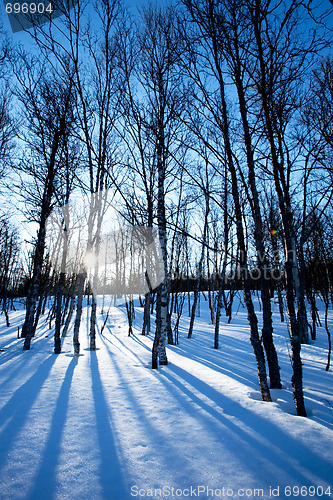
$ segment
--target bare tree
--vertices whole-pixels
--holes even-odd
[[[20,275],[20,249],[17,229],[10,223],[8,216],[3,215],[0,219],[0,291],[1,311],[5,314],[7,327],[11,326],[8,313],[9,307],[9,300],[14,291],[17,279]]]
[[[147,119],[146,128],[154,153],[154,159],[157,176],[157,222],[162,253],[165,278],[157,291],[156,330],[152,353],[152,368],[156,369],[159,361],[162,365],[167,363],[167,359],[165,346],[170,326],[168,306],[169,300],[169,273],[167,239],[166,200],[166,183],[177,136],[181,122],[178,117],[182,110],[183,96],[180,84],[179,65],[181,49],[180,40],[176,28],[176,18],[171,9],[156,11],[148,9],[143,12],[143,26],[139,37],[140,57],[138,62],[139,66],[139,80],[145,95],[147,110]]]
[[[245,1],[246,10],[254,37],[254,42],[250,49],[254,51],[253,65],[249,67],[249,72],[252,76],[259,96],[265,132],[269,146],[270,158],[276,193],[278,198],[284,237],[285,253],[286,287],[286,296],[291,335],[293,371],[292,381],[297,412],[299,416],[306,416],[302,384],[301,339],[304,333],[304,322],[298,321],[295,305],[294,292],[296,292],[299,312],[304,312],[304,297],[300,292],[300,284],[297,263],[297,255],[296,240],[290,184],[292,164],[286,132],[287,126],[296,107],[297,97],[297,89],[301,84],[306,65],[307,57],[317,46],[316,40],[311,40],[306,45],[297,32],[300,20],[302,5],[293,0],[289,6],[280,6],[269,0],[265,1],[257,0],[255,2]]]
[[[78,130],[76,132],[77,141],[85,148],[85,157],[83,163],[85,170],[77,180],[83,192],[90,194],[91,204],[91,211],[87,224],[88,231],[87,252],[94,252],[98,254],[98,248],[103,221],[105,204],[103,195],[99,195],[100,191],[106,192],[113,185],[111,173],[117,162],[116,154],[117,144],[114,133],[114,128],[121,94],[118,76],[118,61],[119,48],[117,31],[122,9],[118,0],[102,0],[94,5],[96,17],[96,25],[92,26],[86,13],[87,2],[78,2],[69,10],[64,6],[61,20],[48,26],[35,26],[31,34],[39,49],[56,69],[61,68],[75,90],[77,97]],[[95,350],[96,320],[96,299],[93,294],[90,321],[90,349]],[[94,271],[93,288],[95,288],[98,281],[98,263]],[[80,325],[80,307],[77,312],[77,324]],[[85,273],[79,273],[78,279],[82,280]],[[78,286],[77,290],[84,290],[84,286]]]
[[[208,236],[209,212],[210,212],[210,201],[209,194],[210,190],[209,185],[211,181],[209,174],[208,162],[206,162],[204,174],[200,175],[201,178],[200,181],[201,186],[204,193],[204,219],[202,239],[201,252],[198,263],[197,268],[197,273],[193,299],[189,329],[187,338],[192,338],[196,309],[200,290],[201,279],[202,281],[203,267],[205,254]]]
[[[12,163],[11,155],[14,145],[14,140],[17,134],[17,125],[15,122],[11,109],[11,103],[13,91],[12,80],[12,73],[9,65],[13,58],[12,50],[6,36],[2,31],[2,27],[0,24],[0,181]]]
[[[219,38],[218,19],[216,18],[215,3],[210,0],[206,2],[198,2],[189,0],[184,2],[189,12],[191,21],[195,24],[196,28],[194,41],[189,43],[190,59],[188,63],[191,77],[198,89],[199,93],[200,105],[204,104],[206,112],[217,131],[223,144],[226,158],[225,162],[229,172],[231,181],[231,190],[235,213],[236,232],[239,251],[239,262],[243,286],[245,303],[247,308],[251,334],[250,338],[254,351],[257,363],[259,383],[263,401],[271,401],[267,378],[264,353],[258,331],[258,322],[252,299],[249,278],[247,252],[243,222],[243,217],[236,164],[232,144],[232,137],[226,92],[226,88],[223,65],[223,54],[219,46]],[[214,79],[215,87],[211,92],[207,86],[208,76]],[[222,152],[216,147],[213,151],[224,165],[224,160]],[[202,62],[207,79],[202,75],[202,70],[198,63],[203,58]],[[213,146],[204,136],[202,140]]]
[[[46,66],[35,64],[26,56],[22,57],[23,66],[15,73],[18,81],[18,95],[24,108],[26,132],[24,138],[26,146],[25,153],[25,158],[17,168],[21,175],[22,182],[21,192],[31,208],[30,219],[36,221],[39,227],[34,251],[33,274],[27,297],[27,305],[26,316],[22,331],[22,336],[25,340],[23,350],[29,350],[31,339],[34,335],[36,326],[34,321],[37,296],[39,291],[39,284],[44,257],[46,221],[53,207],[55,191],[63,164],[64,147],[72,128],[74,117],[73,111],[75,98],[71,82],[65,81],[58,75],[51,73],[48,78],[43,76]]]
[[[263,237],[263,225],[256,176],[256,166],[254,148],[252,142],[254,134],[253,127],[250,122],[249,105],[250,98],[246,91],[249,86],[249,78],[246,73],[246,68],[248,64],[248,55],[245,48],[252,34],[248,28],[248,23],[237,3],[231,1],[223,4],[219,9],[214,11],[217,18],[218,40],[219,46],[227,62],[228,71],[231,79],[234,83],[237,91],[240,118],[243,130],[243,139],[245,147],[248,174],[246,179],[242,174],[244,188],[248,194],[254,225],[254,238],[257,257],[257,262],[260,279],[261,296],[263,309],[263,318],[262,337],[268,363],[271,388],[282,388],[277,355],[273,340],[273,330],[269,280],[267,276],[269,265]]]

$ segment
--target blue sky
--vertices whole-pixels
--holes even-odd
[[[12,34],[12,30],[8,18],[7,14],[5,13],[5,9],[4,4],[9,3],[8,0],[2,0],[0,4],[1,16],[4,29],[8,34]],[[147,1],[143,0],[123,0],[123,4],[131,11],[135,13],[140,6],[147,5]],[[153,6],[157,5],[161,6],[170,3],[170,0],[154,0],[150,2]],[[14,34],[14,39],[19,40],[26,41],[26,37],[23,32],[18,32]],[[45,0],[41,0],[46,4],[49,3]],[[90,0],[90,3],[93,4],[95,0]],[[32,3],[32,0],[27,0],[28,3]],[[16,0],[12,0],[13,5]],[[20,0],[21,3],[24,0]],[[36,0],[36,4],[39,2]],[[52,3],[52,0],[49,1]]]
[[[5,9],[4,5],[8,0],[0,0],[0,5],[1,19],[4,30],[8,35],[11,35],[14,42],[22,42],[23,44],[30,43],[30,39],[29,35],[23,32],[19,32],[13,34],[11,28]],[[148,4],[162,6],[172,3],[172,0],[154,0],[150,1],[144,0],[123,0],[123,4],[134,14],[143,6],[147,6]],[[331,0],[315,0],[311,3],[314,9],[318,7],[322,11],[332,8]],[[328,27],[333,30],[333,13],[332,11],[328,18],[327,23]],[[95,2],[95,0],[89,0],[92,6]],[[27,1],[31,3],[32,0]],[[20,0],[21,3],[24,0]],[[38,3],[38,0],[35,1]]]

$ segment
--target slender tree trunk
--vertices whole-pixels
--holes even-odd
[[[66,265],[68,246],[68,239],[67,228],[65,225],[64,230],[63,251],[62,255],[61,270],[57,289],[56,300],[56,317],[55,321],[54,346],[54,350],[55,354],[59,354],[61,351],[61,340],[60,333],[61,329],[62,311],[62,306],[66,275],[65,271],[66,269]]]
[[[65,279],[65,273],[61,272],[60,275],[59,282],[57,287],[56,302],[56,315],[55,322],[54,345],[54,350],[55,354],[60,354],[61,350],[61,343],[60,332],[61,328],[62,308],[63,290]]]
[[[66,337],[67,333],[73,314],[75,308],[75,304],[76,294],[72,296],[70,300],[70,304],[68,312],[64,326],[62,332],[61,336],[64,337]]]
[[[195,285],[193,296],[193,301],[192,305],[191,312],[190,324],[187,338],[191,339],[192,337],[193,330],[196,311],[198,300],[200,290],[200,286],[202,269],[201,262],[201,257],[199,262],[198,269],[198,276],[196,280]]]
[[[67,315],[69,309],[71,297],[69,293],[69,291],[68,289],[66,293],[63,294],[65,295],[64,300],[64,304],[62,310],[61,321],[61,325],[63,326],[65,322],[65,319]]]
[[[160,303],[161,299],[160,285],[157,291],[157,295],[156,300],[157,301],[156,308],[156,326],[154,340],[152,350],[152,369],[157,369],[158,367],[159,344],[160,340],[161,326],[161,307]]]
[[[250,336],[251,344],[253,348],[257,364],[259,383],[262,399],[264,401],[271,401],[270,391],[268,386],[264,353],[258,331],[258,323],[253,304],[250,287],[246,248],[243,228],[242,217],[236,172],[234,165],[229,139],[229,135],[225,133],[226,148],[228,156],[228,167],[231,175],[232,183],[232,192],[235,208],[235,214],[237,229],[237,237],[240,253],[240,266],[243,285],[244,296],[245,304],[247,309],[251,335]],[[223,103],[225,119],[227,118],[225,100],[223,95]]]
[[[74,312],[76,296],[78,295],[78,291],[79,281],[78,276],[75,276],[75,281],[72,285],[70,289],[70,303],[68,312],[64,326],[62,333],[62,337],[66,337],[69,326]]]
[[[35,309],[34,323],[33,326],[34,331],[36,331],[40,316],[42,313],[44,303],[45,305],[45,300],[48,295],[48,292],[45,285],[44,288],[42,283],[40,283],[39,286],[39,299],[37,296],[38,302],[38,304],[36,299],[37,306]]]
[[[133,333],[133,326],[134,312],[134,308],[133,299],[131,295],[129,299],[130,300],[126,300],[126,295],[125,297],[125,302],[127,315],[128,321],[128,336],[131,336]]]
[[[23,350],[30,350],[31,339],[35,333],[34,317],[35,318],[36,303],[38,295],[40,282],[40,278],[44,254],[45,242],[45,232],[46,212],[41,221],[36,245],[34,261],[34,266],[32,282],[28,290],[26,306],[26,315],[22,330],[21,337],[25,339]]]
[[[160,318],[161,324],[161,332],[158,347],[158,351],[159,361],[160,365],[167,365],[168,363],[166,352],[166,343],[168,324],[168,283],[166,278],[162,284],[161,289],[160,304],[161,302],[160,310],[161,320]]]
[[[297,316],[301,337],[300,339],[302,344],[309,344],[309,337],[307,315],[306,307],[305,302],[305,272],[306,272],[304,259],[303,248],[303,237],[301,237],[299,252],[298,253],[300,269],[300,272],[297,271],[296,290],[298,306],[298,311]],[[304,231],[304,227],[302,231]]]
[[[205,193],[205,197],[206,205],[204,226],[203,235],[203,239],[200,259],[198,265],[198,274],[195,286],[194,293],[191,315],[189,330],[187,338],[192,338],[196,310],[200,289],[200,284],[202,276],[202,271],[205,254],[205,248],[207,236],[208,226],[209,204],[209,199],[207,193]]]
[[[158,225],[159,242],[161,247],[165,277],[162,284],[158,287],[156,309],[156,329],[152,355],[152,368],[157,368],[156,364],[157,360],[156,355],[158,354],[159,363],[166,366],[168,363],[166,352],[166,339],[168,335],[168,330],[169,326],[168,319],[168,267],[167,244],[166,222],[165,211],[165,191],[164,187],[165,177],[165,167],[164,156],[165,152],[164,133],[164,118],[163,109],[160,109],[158,118],[157,155],[158,189],[158,201],[157,205]]]
[[[275,187],[278,196],[281,219],[283,227],[286,259],[285,265],[286,275],[286,298],[290,325],[293,369],[292,383],[294,390],[294,396],[297,413],[300,416],[306,416],[306,412],[304,402],[302,365],[300,352],[301,350],[300,334],[299,327],[296,315],[294,297],[294,281],[297,270],[296,256],[295,251],[296,247],[293,232],[293,219],[289,195],[286,189],[283,191],[281,184],[284,178],[284,173],[278,159],[271,117],[269,100],[267,94],[266,71],[264,53],[263,53],[259,23],[260,10],[258,0],[256,0],[256,6],[252,21],[253,21],[256,41],[258,50],[258,56],[261,74],[260,89],[268,140],[270,147]]]
[[[74,324],[73,339],[74,352],[74,356],[79,356],[80,352],[79,333],[81,321],[82,313],[82,307],[84,291],[84,286],[86,278],[86,271],[81,271],[78,275],[78,288],[77,307],[76,316]]]
[[[225,278],[226,276],[227,260],[229,241],[228,213],[228,171],[226,165],[224,175],[224,213],[223,217],[224,237],[224,249],[223,260],[222,265],[221,276],[219,276],[219,282],[217,298],[216,315],[215,323],[214,340],[214,348],[218,350],[219,344],[219,333],[222,302],[224,296]],[[218,276],[218,268],[216,264],[216,273]]]
[[[145,294],[144,309],[143,320],[142,335],[146,335],[148,336],[150,332],[150,294],[149,292]]]
[[[236,228],[237,238],[240,254],[240,266],[243,285],[244,297],[248,315],[248,319],[250,326],[250,338],[257,364],[259,384],[262,398],[263,401],[271,401],[270,391],[268,386],[264,353],[258,331],[258,324],[251,295],[247,260],[247,256],[243,226],[243,222],[238,185],[237,175],[231,146],[227,107],[225,93],[225,86],[221,67],[218,46],[218,42],[216,36],[216,21],[212,5],[210,2],[211,11],[209,12],[211,24],[211,32],[214,61],[219,83],[219,87],[221,106],[222,121],[221,125],[227,160],[227,164],[231,178],[232,194],[235,210]]]
[[[212,287],[212,277],[210,271],[209,253],[209,249],[207,248],[206,258],[207,270],[208,290],[208,300],[210,315],[211,324],[215,326],[215,316],[214,312],[215,302],[215,292],[214,283]]]
[[[7,303],[7,299],[5,296],[2,300],[2,311],[5,315],[6,322],[6,326],[8,327],[10,326],[10,322],[8,312]]]
[[[217,296],[216,315],[214,333],[214,348],[217,349],[219,348],[219,334],[220,322],[222,303],[222,296],[224,284],[223,279],[222,277],[219,277],[219,283]]]
[[[325,305],[325,316],[324,320],[325,328],[327,334],[328,340],[328,354],[327,363],[324,371],[328,371],[330,367],[331,351],[332,350],[331,335],[328,325],[328,315],[329,301],[328,294],[325,289],[322,294]]]
[[[316,301],[315,292],[316,291],[312,290],[308,292],[308,296],[311,304],[311,313],[312,321],[311,338],[313,341],[316,340],[317,317],[317,312],[318,310],[316,306]]]
[[[96,293],[92,293],[92,297],[90,315],[90,330],[89,334],[90,340],[90,350],[92,351],[96,350],[96,322],[97,302],[95,294]]]
[[[269,369],[270,387],[276,389],[281,389],[280,369],[277,355],[273,340],[273,329],[269,280],[266,274],[269,268],[267,260],[266,252],[263,241],[262,222],[259,199],[256,183],[255,174],[255,165],[249,124],[247,114],[246,101],[241,74],[241,63],[239,59],[238,46],[236,41],[236,52],[235,57],[236,61],[235,68],[235,76],[239,101],[240,112],[242,120],[248,167],[248,179],[252,197],[251,200],[251,205],[255,228],[254,233],[261,287],[261,295],[263,311],[263,316],[262,339],[266,354]]]
[[[37,297],[38,296],[40,280],[44,256],[46,232],[46,221],[51,209],[51,205],[54,187],[56,155],[58,151],[61,137],[64,131],[62,129],[56,131],[53,138],[52,148],[48,168],[48,173],[45,182],[39,223],[39,227],[34,257],[34,262],[32,282],[29,288],[27,298],[27,307],[25,321],[22,330],[22,336],[25,340],[23,350],[29,350],[32,336],[34,336],[36,327],[34,324],[34,320]],[[66,123],[62,119],[62,127]]]

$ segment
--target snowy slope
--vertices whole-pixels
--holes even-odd
[[[41,322],[30,351],[22,352],[22,340],[17,338],[17,327],[22,325],[24,311],[11,312],[11,326],[6,329],[4,317],[0,317],[0,378],[0,499],[91,499],[126,500],[132,498],[257,498],[288,497],[288,486],[303,487],[303,498],[333,498],[333,371],[325,372],[327,352],[327,338],[323,328],[319,329],[318,341],[313,345],[303,347],[305,400],[309,418],[296,417],[292,394],[287,326],[279,322],[278,313],[274,314],[276,343],[282,373],[283,389],[272,391],[274,403],[264,403],[260,401],[254,356],[251,348],[245,310],[240,307],[229,326],[222,317],[220,350],[213,350],[213,329],[208,320],[208,305],[201,299],[201,316],[196,319],[193,337],[190,341],[186,337],[189,320],[185,315],[181,321],[179,346],[168,347],[169,365],[154,371],[150,369],[152,337],[140,336],[143,309],[136,307],[136,334],[128,338],[125,307],[111,308],[108,322],[102,336],[98,332],[96,353],[88,350],[88,318],[86,305],[80,332],[81,356],[74,359],[70,332],[64,341],[61,355],[54,355],[52,333],[45,321]],[[290,497],[302,496],[296,488]],[[99,328],[103,323],[103,317],[99,314]]]

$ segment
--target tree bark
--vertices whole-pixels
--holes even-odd
[[[221,314],[222,302],[224,295],[225,278],[226,276],[227,260],[229,241],[228,213],[228,189],[227,185],[228,179],[228,172],[227,167],[225,167],[224,178],[224,211],[223,215],[224,241],[224,250],[222,266],[221,274],[218,281],[219,284],[217,298],[216,314],[214,336],[214,348],[218,350],[219,344],[219,338],[220,318]],[[219,276],[217,264],[216,266],[216,274]]]
[[[212,42],[213,58],[218,80],[221,106],[221,113],[222,117],[220,126],[223,135],[227,161],[227,166],[231,176],[232,196],[234,201],[237,239],[240,253],[240,266],[243,285],[244,297],[248,315],[248,319],[250,326],[250,338],[257,364],[259,384],[262,398],[263,401],[271,401],[270,391],[268,386],[264,353],[258,331],[258,324],[252,300],[249,279],[247,259],[247,254],[244,234],[242,214],[238,185],[237,175],[231,146],[229,124],[225,92],[225,87],[222,69],[221,70],[216,27],[216,21],[213,6],[211,1],[209,1],[209,8],[210,34]]]
[[[192,338],[195,316],[198,299],[200,289],[200,285],[202,276],[202,271],[205,254],[205,249],[208,227],[209,202],[208,193],[205,194],[206,203],[205,218],[204,222],[203,239],[200,259],[198,265],[198,271],[197,269],[198,274],[195,286],[194,293],[191,315],[189,330],[187,338]]]
[[[281,182],[284,178],[284,172],[279,162],[275,141],[270,109],[271,104],[267,92],[266,71],[266,67],[262,44],[260,28],[260,1],[256,0],[254,12],[252,14],[252,19],[257,46],[260,71],[260,82],[259,89],[261,97],[268,141],[269,141],[273,171],[275,187],[278,197],[281,217],[284,233],[284,239],[286,260],[285,264],[286,276],[286,298],[290,325],[293,369],[292,382],[294,390],[294,396],[297,413],[300,416],[306,416],[306,412],[304,402],[302,365],[300,353],[301,347],[299,327],[296,315],[294,297],[294,281],[297,271],[296,252],[295,238],[293,232],[293,218],[289,194],[287,190],[287,186],[284,182],[284,191],[281,186]]]
[[[150,331],[150,292],[149,292],[145,294],[144,309],[143,320],[142,335],[149,335]]]
[[[56,315],[55,322],[54,345],[54,354],[61,354],[61,343],[60,332],[61,328],[62,310],[63,289],[65,280],[65,273],[61,272],[60,275],[58,284],[57,288],[56,299]]]
[[[261,295],[263,310],[263,316],[262,339],[266,354],[269,369],[270,387],[274,389],[281,389],[280,368],[278,362],[278,358],[273,340],[273,329],[271,305],[270,294],[269,279],[266,274],[269,268],[265,248],[263,241],[262,222],[259,199],[255,175],[255,165],[249,124],[246,103],[245,95],[241,73],[241,62],[239,58],[238,43],[235,35],[234,40],[235,47],[234,62],[234,76],[237,88],[240,112],[242,121],[246,151],[248,170],[248,177],[251,194],[251,205],[254,222],[254,236],[257,255],[258,268],[260,273]]]
[[[76,316],[74,324],[73,339],[74,352],[74,356],[79,356],[80,352],[79,333],[80,326],[82,313],[82,307],[84,291],[84,286],[86,278],[86,272],[81,270],[81,271],[78,275],[78,290],[77,305]]]

